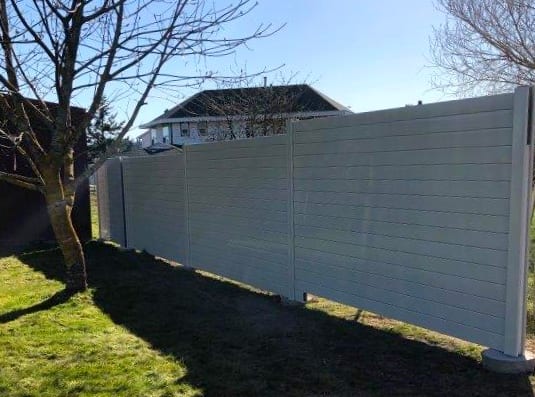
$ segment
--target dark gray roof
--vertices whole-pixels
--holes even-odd
[[[277,112],[284,113],[331,111],[348,111],[350,110],[306,84],[295,85],[260,87],[208,90],[202,91],[169,110],[147,124],[155,123],[160,119],[201,117],[214,117],[228,115],[230,109],[234,115],[239,115],[249,111],[251,105],[256,99],[264,97],[275,99],[277,103]]]

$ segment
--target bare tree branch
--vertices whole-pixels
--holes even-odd
[[[0,181],[8,182],[9,183],[23,188],[40,192],[43,192],[43,186],[40,179],[36,178],[32,178],[21,176],[16,174],[12,174],[0,171]]]
[[[298,84],[294,82],[296,75],[295,74],[288,77],[282,76],[275,80],[276,88],[271,85],[264,86],[256,84],[255,80],[250,78],[234,83],[220,85],[223,90],[218,93],[199,94],[193,101],[197,102],[211,114],[225,118],[225,128],[219,128],[215,131],[209,132],[210,140],[229,140],[245,138],[252,138],[256,136],[267,136],[285,133],[287,119],[291,114],[305,111],[308,105],[303,94],[306,88],[306,80]]]
[[[142,107],[155,87],[175,88],[196,84],[207,79],[218,79],[219,73],[210,70],[200,71],[200,59],[228,55],[251,40],[269,36],[279,30],[269,25],[253,26],[249,34],[231,34],[230,24],[250,14],[257,4],[250,0],[242,0],[224,5],[220,2],[198,0],[0,0],[0,110],[6,122],[0,129],[2,142],[0,154],[9,156],[17,154],[25,160],[24,173],[32,172],[35,176],[19,175],[0,170],[0,180],[43,193],[52,225],[69,271],[67,279],[68,287],[77,290],[86,288],[83,252],[70,218],[78,184],[102,164],[107,156],[112,154],[133,125]],[[123,128],[104,156],[82,175],[74,177],[75,146],[98,111],[105,96],[111,97],[110,93],[129,98],[131,102]],[[183,59],[189,59],[198,66],[193,72],[184,67]],[[73,106],[75,100],[81,100],[86,110],[82,115]]]
[[[443,25],[436,28],[430,42],[432,63],[437,71],[433,79],[433,85],[444,91],[464,95],[483,93],[497,93],[510,90],[512,86],[523,84],[532,85],[535,81],[535,0],[436,0],[437,7],[446,14],[447,20]]]

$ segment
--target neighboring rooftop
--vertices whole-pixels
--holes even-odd
[[[265,94],[266,90],[270,90],[270,97],[281,98],[283,102],[278,104],[284,113],[350,111],[349,109],[308,85],[304,84],[291,85],[260,87],[207,90],[199,92],[161,115],[155,119],[141,126],[147,128],[164,120],[185,118],[218,117],[228,115],[228,109],[231,109],[236,116],[250,111],[250,103]],[[288,99],[284,103],[284,98]]]

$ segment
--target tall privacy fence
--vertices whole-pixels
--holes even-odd
[[[190,266],[205,270],[298,300],[307,292],[321,296],[488,346],[514,356],[522,354],[524,343],[528,221],[531,172],[531,89],[523,87],[510,94],[291,123],[285,136],[187,146],[182,153],[110,160],[98,173],[98,195],[102,237]]]

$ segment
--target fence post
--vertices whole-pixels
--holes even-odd
[[[186,233],[185,250],[185,262],[183,265],[186,267],[191,267],[191,253],[190,224],[189,217],[190,219],[189,210],[189,200],[188,177],[187,166],[188,162],[187,157],[188,150],[187,149],[187,144],[182,147],[183,151],[183,155],[184,181],[184,216]]]
[[[294,123],[288,120],[286,126],[287,139],[288,151],[287,149],[288,157],[287,163],[288,171],[288,239],[288,300],[296,300],[295,281],[295,243],[294,220]]]
[[[124,173],[123,164],[123,157],[118,157],[119,163],[120,177],[122,206],[123,224],[123,247],[128,249],[127,228],[127,224],[126,207],[125,203],[126,199],[125,194]]]
[[[530,104],[530,87],[520,87],[515,90],[513,104],[512,158],[512,175],[510,191],[509,230],[506,291],[505,311],[504,353],[510,356],[521,356],[524,352],[526,301],[527,254],[528,246],[529,193],[531,182],[529,132],[531,127],[529,122]]]
[[[95,190],[96,195],[97,207],[98,219],[99,223],[98,228],[98,239],[102,239],[102,218],[103,220],[102,211],[102,204],[101,202],[102,190],[100,186],[102,183],[100,175],[104,170],[107,165],[105,163],[95,172],[96,192]]]

